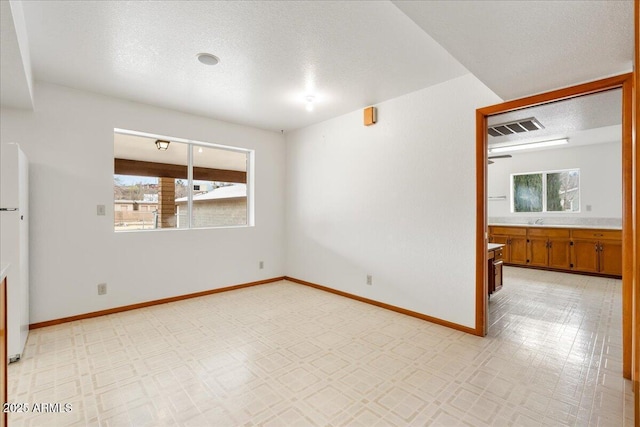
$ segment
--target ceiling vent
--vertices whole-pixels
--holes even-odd
[[[545,128],[542,126],[536,118],[532,117],[530,118],[524,119],[511,122],[493,125],[488,128],[488,133],[492,136],[497,137],[521,133],[529,132]]]

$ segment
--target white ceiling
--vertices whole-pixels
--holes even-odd
[[[633,0],[586,0],[498,1],[458,0],[454,1],[394,1],[394,3],[437,41],[468,69],[505,101],[631,71],[633,56]]]
[[[23,15],[22,4],[18,2],[0,1],[0,95],[3,106],[22,109],[29,109],[33,108],[32,80],[29,50]]]
[[[472,72],[501,97],[508,99],[632,70],[633,47],[632,1],[542,1],[400,2],[378,1],[226,1],[216,2],[45,1],[11,2],[11,9],[22,4],[25,19],[12,15],[14,26],[6,17],[7,1],[2,2],[2,106],[14,106],[30,93],[14,94],[8,86],[30,84],[31,67],[35,79],[271,130],[289,130],[303,127]],[[219,65],[209,68],[196,61],[196,53],[211,52],[222,59]],[[317,102],[313,112],[305,111],[305,95],[315,95]],[[5,74],[5,66],[24,71]],[[13,57],[5,59],[5,48],[13,51]]]
[[[234,122],[272,130],[288,130],[302,127],[466,74],[467,70],[390,2],[304,1],[209,1],[192,2],[60,1],[48,2],[28,1],[24,5],[35,78]],[[197,62],[196,54],[206,51],[221,58],[218,66],[208,67]],[[314,95],[317,101],[314,112],[305,111],[306,95]]]
[[[486,120],[489,126],[516,121],[533,117],[545,128],[530,132],[526,132],[496,137],[488,136],[488,145],[493,147],[508,145],[518,142],[529,142],[542,141],[563,138],[569,138],[569,144],[554,148],[565,148],[589,144],[621,141],[622,135],[621,125],[622,121],[622,89],[617,89],[527,108],[511,112],[491,116]]]

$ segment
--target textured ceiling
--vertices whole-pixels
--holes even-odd
[[[47,2],[30,1],[23,3],[32,55],[34,75],[37,79],[271,130],[289,130],[305,126],[469,73],[454,58],[390,2],[305,1],[259,2],[248,1],[190,2],[63,1]],[[208,67],[197,62],[196,54],[206,51],[221,58],[218,66]],[[306,95],[316,96],[314,112],[305,111]]]
[[[472,72],[503,99],[511,99],[595,79],[631,71],[633,52],[632,1],[393,1],[161,1],[1,1],[2,106],[29,108],[32,104],[31,79],[59,84],[269,130],[290,130],[307,126]],[[220,64],[209,68],[196,61],[196,53],[209,52],[220,57]],[[304,111],[306,95],[316,96],[314,112]]]
[[[622,105],[622,89],[617,89],[523,109],[498,115],[490,116],[487,121],[489,126],[521,120],[527,118],[534,117],[545,127],[538,130],[496,137],[488,136],[488,142],[490,146],[497,147],[501,145],[509,145],[515,142],[530,142],[564,138],[570,138],[569,145],[563,147],[617,141],[621,141]]]
[[[522,1],[459,1],[394,1],[394,3],[500,97],[509,100],[631,71],[633,56],[633,0],[618,1],[614,0]]]

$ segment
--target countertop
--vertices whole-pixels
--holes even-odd
[[[613,230],[622,230],[621,226],[594,225],[568,225],[546,224],[524,224],[502,223],[489,223],[488,226],[495,226],[518,227],[541,228],[559,228],[582,229],[590,229]]]
[[[488,243],[488,251],[490,251],[498,249],[505,246],[504,244]]]

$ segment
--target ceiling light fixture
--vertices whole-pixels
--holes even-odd
[[[563,145],[568,143],[567,137],[562,139],[551,140],[536,142],[524,143],[506,146],[502,146],[488,149],[489,153],[496,153],[529,149],[548,147],[552,146]]]
[[[203,64],[210,66],[216,65],[220,62],[219,58],[214,55],[207,53],[198,53],[197,56],[198,61],[202,63]]]
[[[315,97],[310,95],[305,97],[306,103],[305,109],[310,112],[313,111],[314,107],[314,103]]]
[[[155,144],[158,150],[165,151],[168,149],[170,142],[171,141],[163,140],[157,140],[156,139]]]

